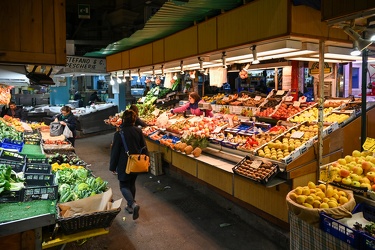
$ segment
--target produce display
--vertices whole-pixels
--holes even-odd
[[[354,150],[351,155],[347,155],[343,158],[338,159],[338,160],[327,165],[321,168],[320,180],[330,182],[336,184],[342,184],[349,187],[362,188],[366,190],[375,191],[375,157],[373,157],[372,152],[362,151]]]
[[[0,194],[4,192],[11,191],[18,191],[25,187],[24,186],[25,179],[22,172],[16,173],[12,168],[10,165],[2,164],[0,164]]]
[[[296,115],[289,118],[288,120],[292,122],[302,123],[303,122],[308,121],[310,122],[319,120],[318,119],[318,109],[317,107],[313,107],[306,110],[302,111],[302,113]],[[333,109],[333,107],[328,107],[323,109],[323,115],[327,115],[331,113]]]
[[[335,187],[330,185],[320,184],[318,185],[313,182],[309,181],[307,185],[308,186],[298,187],[289,193],[289,198],[295,202],[308,208],[333,208],[341,206],[348,202],[349,200],[347,193],[343,190],[339,190]]]
[[[254,159],[248,156],[245,157],[245,158],[238,163],[237,163],[233,169],[233,172],[239,175],[243,176],[252,180],[256,182],[262,183],[266,183],[271,180],[271,178],[275,176],[279,170],[277,164],[271,162],[264,159]]]

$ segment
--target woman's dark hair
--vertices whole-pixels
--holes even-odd
[[[71,107],[67,106],[63,106],[60,111],[64,111],[68,113],[72,112],[71,111]]]
[[[133,110],[126,110],[123,112],[122,121],[122,125],[129,126],[129,125],[133,126],[135,123],[137,115],[136,114]]]
[[[198,102],[202,99],[201,98],[198,93],[194,92],[192,92],[188,95],[191,97],[196,101],[194,102]]]
[[[137,116],[139,115],[139,111],[137,106],[135,104],[131,104],[131,107],[130,105],[129,110],[131,110],[135,112]]]

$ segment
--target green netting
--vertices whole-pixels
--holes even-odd
[[[14,221],[42,215],[47,214],[56,214],[56,200],[37,200],[35,201],[24,202],[10,203],[0,203],[0,223],[2,223],[10,221]]]
[[[43,153],[40,145],[32,145],[26,144],[25,146],[24,144],[23,150],[21,152],[22,155],[26,155],[29,158],[38,159],[42,158],[46,158],[45,154]]]

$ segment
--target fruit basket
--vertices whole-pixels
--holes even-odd
[[[275,177],[280,170],[279,165],[273,162],[263,159],[255,157],[245,156],[242,160],[235,165],[232,170],[236,174],[244,177],[253,181],[257,183],[263,184],[267,184],[273,177]]]

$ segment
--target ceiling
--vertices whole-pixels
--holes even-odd
[[[66,15],[67,23],[67,49],[68,55],[95,57],[102,57],[145,44],[157,40],[194,25],[196,23],[217,15],[221,13],[235,8],[249,1],[239,0],[135,0],[94,0],[86,1],[66,0],[67,11]],[[90,4],[90,19],[82,19],[78,18],[78,4]]]

